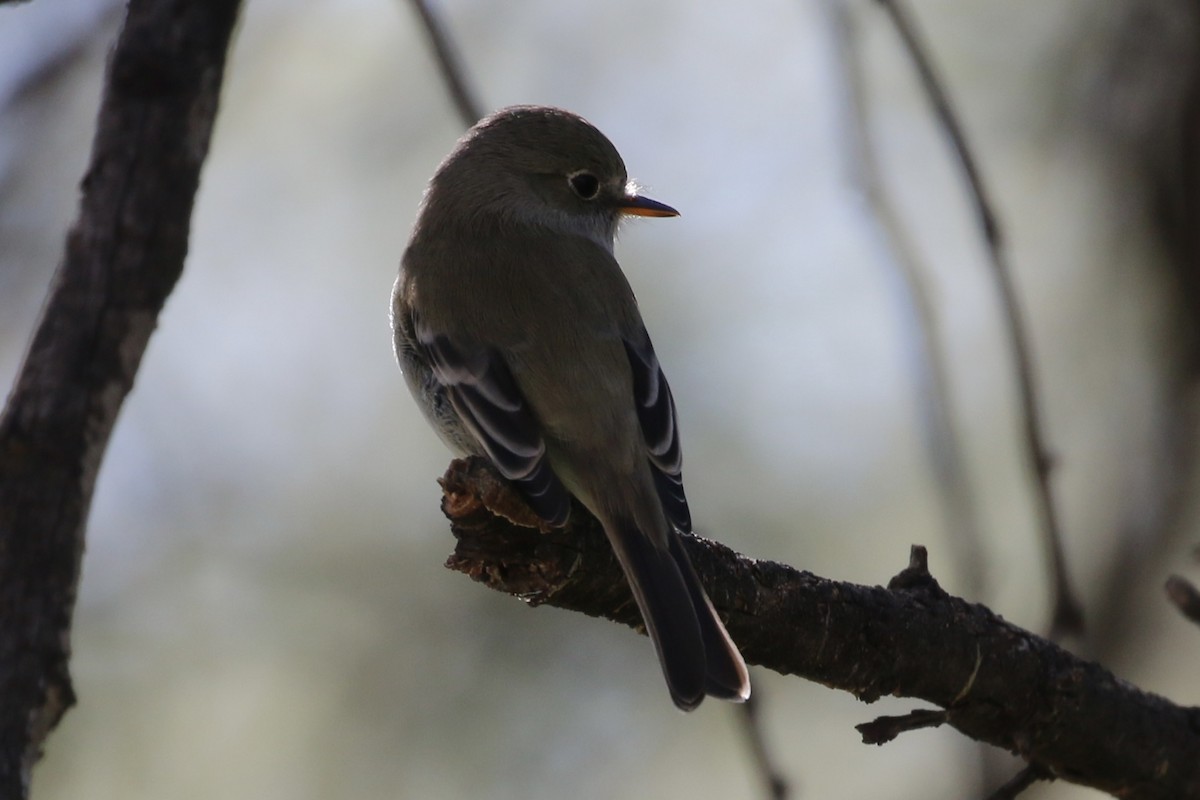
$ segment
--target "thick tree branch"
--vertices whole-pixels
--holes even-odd
[[[886,695],[917,698],[944,708],[945,722],[970,737],[1015,752],[1050,775],[1134,800],[1200,798],[1200,709],[1180,707],[1121,681],[1097,664],[1086,662],[1047,640],[1008,623],[985,607],[945,594],[918,559],[885,589],[832,581],[776,563],[746,558],[715,542],[687,536],[685,545],[713,601],[747,661],[852,693],[867,703]],[[577,505],[567,529],[542,532],[528,526],[532,514],[483,461],[454,461],[443,479],[443,506],[458,542],[446,565],[496,589],[520,597],[532,605],[548,604],[638,627],[641,621],[614,556],[595,520]]]
[[[45,737],[75,700],[67,667],[71,623],[88,510],[103,452],[163,303],[180,275],[186,251],[193,200],[214,120],[227,49],[239,5],[238,0],[133,0],[111,60],[77,220],[68,235],[65,254],[31,345],[0,422],[0,799],[27,797],[30,771]]]

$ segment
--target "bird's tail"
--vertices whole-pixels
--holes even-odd
[[[605,524],[605,530],[623,568],[659,658],[673,701],[681,710],[692,710],[708,695],[738,702],[746,700],[750,693],[749,677],[744,661],[725,629],[703,589],[678,536],[672,529],[667,532],[668,548],[659,547],[631,520],[619,518]]]

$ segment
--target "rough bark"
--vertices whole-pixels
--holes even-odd
[[[83,181],[80,208],[42,316],[0,422],[0,799],[28,797],[30,772],[46,736],[75,700],[68,670],[70,628],[83,549],[86,518],[103,452],[164,302],[179,277],[186,253],[193,201],[216,113],[226,53],[239,6],[238,0],[133,0],[110,62],[88,171]]]
[[[935,703],[942,711],[924,710],[902,718],[882,718],[861,727],[865,739],[882,743],[904,730],[946,722],[971,738],[1017,753],[1046,775],[1097,788],[1119,797],[1141,800],[1200,798],[1200,709],[1181,707],[1120,680],[1098,664],[1086,662],[1049,641],[1008,623],[985,607],[946,594],[930,576],[920,555],[884,589],[833,581],[777,563],[748,559],[715,542],[689,536],[684,543],[714,604],[748,662],[848,691],[868,703],[888,694]],[[454,461],[443,479],[443,507],[458,542],[446,566],[534,605],[547,604],[639,627],[640,618],[613,554],[595,520],[576,504],[566,529],[541,532],[528,526],[532,514],[484,462]]]

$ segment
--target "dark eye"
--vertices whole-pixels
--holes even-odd
[[[569,183],[576,194],[583,199],[588,200],[592,199],[597,195],[599,188],[599,179],[591,173],[584,171],[572,174],[569,178]]]

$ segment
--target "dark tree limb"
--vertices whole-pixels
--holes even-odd
[[[921,566],[919,555],[890,588],[864,586],[828,580],[781,564],[746,558],[715,542],[687,536],[685,546],[711,598],[748,662],[850,692],[867,703],[886,695],[918,698],[944,709],[945,722],[971,738],[1014,752],[1057,778],[1100,789],[1129,800],[1200,798],[1200,709],[1180,707],[1118,679],[1101,666],[1084,661],[1047,640],[1004,621],[986,608],[946,594]],[[515,595],[533,605],[548,604],[640,628],[639,616],[615,558],[598,524],[578,505],[567,528],[544,533],[509,522],[530,517],[522,502],[483,461],[454,461],[443,479],[443,507],[458,542],[446,565],[498,590]]]
[[[67,238],[65,253],[38,326],[0,422],[0,798],[26,798],[30,774],[44,740],[75,699],[68,671],[70,630],[88,511],[103,452],[164,302],[180,275],[186,251],[193,200],[215,117],[227,49],[239,6],[238,0],[133,0],[108,66],[106,85],[77,218]]]

